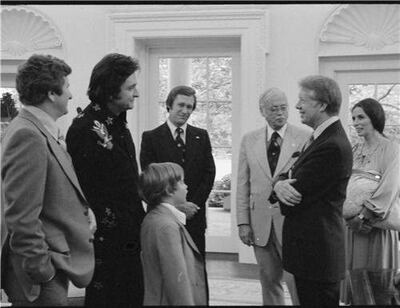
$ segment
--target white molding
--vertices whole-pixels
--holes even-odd
[[[52,21],[37,10],[23,6],[4,6],[1,10],[1,23],[2,27],[1,46],[1,55],[2,59],[22,59],[26,58],[34,52],[39,51],[60,50],[63,46],[63,41],[61,33]]]
[[[319,56],[344,55],[360,55],[383,54],[396,54],[400,53],[400,6],[396,5],[366,4],[361,5],[357,4],[345,4],[338,7],[327,19],[320,32],[319,39]]]
[[[247,10],[218,10],[184,11],[172,12],[160,11],[125,13],[112,13],[108,15],[107,30],[107,36],[108,50],[133,56],[139,59],[141,70],[139,81],[141,95],[131,118],[134,122],[130,124],[135,141],[139,140],[138,132],[146,128],[146,123],[142,123],[147,117],[145,104],[148,100],[146,85],[148,62],[148,53],[149,45],[153,44],[156,39],[163,40],[170,38],[201,38],[236,37],[240,39],[240,101],[245,102],[257,101],[259,96],[265,88],[265,79],[266,55],[269,51],[270,37],[268,10],[252,9]],[[246,125],[243,119],[239,125]]]
[[[231,42],[239,52],[237,80],[236,96],[235,124],[234,131],[239,132],[246,128],[253,119],[253,111],[245,107],[252,102],[257,102],[260,94],[264,91],[266,84],[266,55],[269,51],[270,35],[269,16],[268,11],[264,9],[232,10],[204,10],[198,11],[165,11],[133,13],[113,13],[108,15],[107,34],[108,50],[133,56],[139,59],[141,70],[138,80],[140,96],[134,110],[129,116],[128,124],[136,144],[140,144],[140,132],[150,128],[149,117],[150,92],[149,87],[149,49],[153,47],[160,48],[174,48],[171,42],[166,43],[169,39],[173,42],[180,42],[175,48],[181,48],[183,40],[194,48],[201,47],[202,41],[217,47],[216,38],[221,38],[221,45]],[[239,139],[232,143],[234,152],[238,153]],[[233,175],[236,175],[237,157],[233,161]],[[191,41],[199,39],[195,44],[191,45]],[[233,42],[228,39],[235,38],[238,40]],[[236,206],[233,198],[232,209]],[[240,255],[241,260],[247,256]]]

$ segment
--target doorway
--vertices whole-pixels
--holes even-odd
[[[196,109],[191,116],[188,123],[195,126],[207,129],[211,141],[216,168],[216,176],[213,189],[207,202],[207,214],[206,248],[207,252],[215,252],[234,253],[238,252],[235,212],[231,204],[231,180],[234,174],[232,164],[236,154],[233,150],[232,144],[235,137],[233,124],[238,112],[239,85],[237,85],[240,66],[239,62],[239,45],[235,46],[235,41],[225,40],[225,46],[212,47],[209,41],[206,48],[197,48],[180,46],[180,48],[149,48],[149,54],[148,95],[149,99],[147,116],[148,130],[164,123],[168,115],[165,106],[165,101],[170,89],[178,85],[188,85],[196,89],[197,104]]]

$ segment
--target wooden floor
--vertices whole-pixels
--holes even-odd
[[[257,264],[250,264],[238,263],[238,254],[214,253],[207,253],[206,259],[206,263],[207,271],[209,277],[222,277],[233,278],[252,279],[259,280],[259,270]]]
[[[218,278],[224,278],[228,280],[243,279],[258,281],[259,274],[258,270],[258,266],[255,264],[248,264],[238,263],[238,254],[214,253],[207,253],[206,260],[206,264],[208,276],[209,279]],[[84,302],[84,298],[83,296],[84,292],[83,289],[72,290],[72,295],[69,299],[69,306],[83,306]]]
[[[206,260],[206,264],[208,276],[209,279],[215,277],[219,278],[234,279],[251,279],[258,280],[259,274],[258,270],[258,266],[254,264],[248,264],[238,263],[238,254],[214,253],[207,253]],[[79,296],[77,297],[69,297],[69,306],[83,306],[84,298]]]

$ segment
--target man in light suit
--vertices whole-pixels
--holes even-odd
[[[68,112],[67,105],[71,96],[68,79],[71,69],[63,60],[50,56],[34,55],[18,69],[16,81],[17,89],[24,107],[8,127],[3,140],[1,176],[5,198],[5,222],[8,234],[2,249],[2,286],[6,292],[13,306],[46,306],[67,305],[67,295],[69,280],[78,287],[86,287],[92,278],[94,268],[93,235],[95,228],[94,215],[90,210],[81,189],[63,140],[60,136],[56,121],[61,116]]]
[[[335,307],[339,304],[339,285],[345,274],[345,257],[344,230],[342,212],[343,203],[346,196],[346,187],[351,174],[352,164],[352,153],[351,146],[338,116],[341,103],[341,94],[338,84],[332,79],[322,76],[309,76],[300,81],[300,87],[299,100],[296,107],[299,111],[302,123],[306,124],[314,129],[310,142],[288,173],[282,174],[274,187],[275,195],[271,195],[271,199],[279,198],[282,213],[285,217],[283,228],[283,268],[294,275],[298,294],[301,305],[307,307],[320,307],[324,306]]]
[[[266,127],[249,133],[244,136],[241,145],[239,160],[237,190],[237,221],[239,229],[239,236],[244,244],[253,246],[256,258],[260,268],[260,276],[264,305],[284,305],[284,295],[282,283],[284,273],[282,266],[282,226],[284,217],[280,213],[278,203],[271,203],[268,199],[272,189],[274,180],[278,174],[289,169],[293,164],[310,135],[306,130],[287,123],[288,113],[288,105],[286,95],[279,88],[270,88],[261,95],[259,102],[260,111],[267,123]],[[290,274],[285,273],[285,280],[290,291],[293,304],[298,304],[293,278]]]
[[[207,131],[187,124],[188,119],[196,107],[196,101],[195,90],[187,86],[177,86],[169,92],[166,102],[166,106],[169,113],[167,121],[158,127],[150,131],[145,131],[142,136],[140,155],[140,163],[143,171],[150,163],[173,162],[179,164],[184,170],[185,182],[188,186],[187,204],[180,209],[188,213],[188,221],[186,227],[204,258],[205,256],[206,203],[206,202],[213,186],[215,175],[215,166],[209,136]]]

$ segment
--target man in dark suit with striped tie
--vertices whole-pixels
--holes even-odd
[[[212,153],[210,139],[207,131],[187,124],[188,119],[196,107],[196,101],[195,90],[187,86],[177,86],[169,92],[166,102],[166,107],[169,114],[167,121],[158,127],[150,131],[145,131],[142,136],[140,156],[140,161],[142,169],[146,168],[150,163],[173,162],[181,165],[184,170],[184,180],[188,187],[187,203],[181,206],[181,210],[187,214],[187,219],[186,227],[201,253],[205,258],[206,201],[210,193],[213,186],[215,175],[215,165]]]

